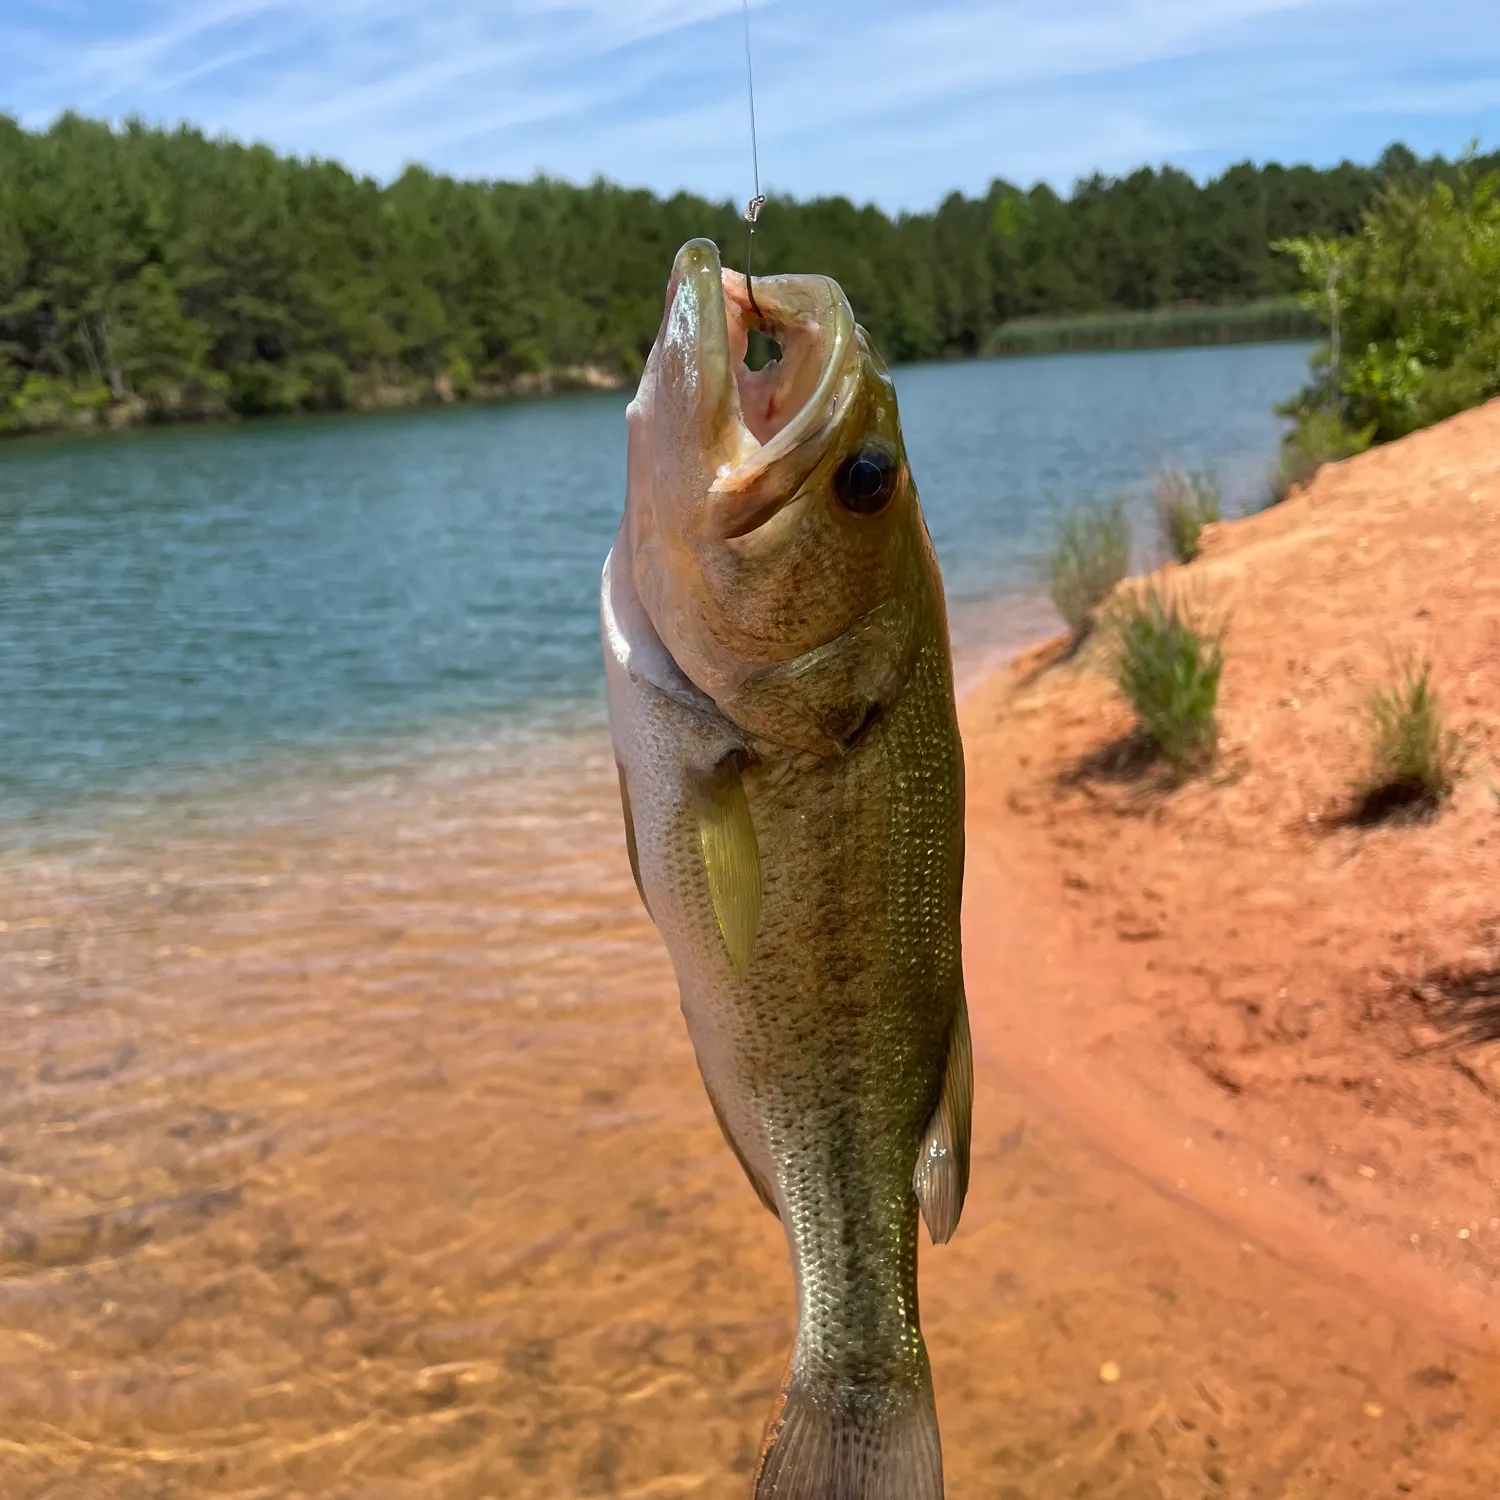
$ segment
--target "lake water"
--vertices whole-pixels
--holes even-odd
[[[375,1500],[711,1500],[743,1494],[792,1331],[793,1293],[779,1226],[757,1207],[714,1123],[677,1009],[671,967],[631,885],[601,705],[593,594],[621,501],[623,397],[294,424],[0,448],[0,1412],[0,1496]],[[1441,1417],[1480,1493],[1495,1492],[1482,1419],[1452,1427],[1457,1393],[1405,1383],[1410,1423],[1358,1417],[1365,1372],[1435,1366],[1442,1357],[1162,1199],[1069,1141],[981,1060],[973,1184],[958,1241],[923,1262],[924,1302],[952,1499],[1221,1493],[1285,1493],[1359,1459],[1343,1493],[1372,1493]],[[1300,383],[1303,350],[1267,347],[915,368],[897,372],[909,445],[948,583],[961,670],[1052,625],[1035,584],[1054,502],[1128,490],[1144,524],[1147,476],[1162,462],[1218,465],[1232,504],[1254,498],[1276,449],[1271,406]],[[1125,1360],[1127,1377],[1102,1396],[1095,1373],[1105,1357]]]
[[[595,623],[596,578],[621,513],[625,395],[369,418],[153,432],[91,442],[15,444],[0,450],[0,817],[32,840],[77,824],[221,797],[262,783],[430,762],[439,745],[475,744],[504,756],[517,735],[599,720],[602,682]],[[1273,345],[936,365],[901,369],[896,375],[910,455],[946,579],[960,667],[1053,625],[1037,582],[1054,512],[1059,504],[1116,492],[1132,496],[1143,553],[1151,548],[1149,475],[1168,462],[1219,469],[1230,510],[1255,501],[1274,458],[1279,425],[1271,409],[1302,381],[1306,349]]]

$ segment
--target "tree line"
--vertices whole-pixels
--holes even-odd
[[[459,181],[413,166],[385,186],[329,162],[132,122],[118,128],[70,115],[37,132],[0,115],[0,429],[326,408],[521,389],[568,371],[628,379],[638,372],[656,334],[667,267],[683,240],[706,234],[739,264],[745,232],[735,206],[681,193],[668,197],[605,183]],[[1374,199],[1396,180],[1449,181],[1458,169],[1393,146],[1373,166],[1236,166],[1202,185],[1172,167],[1081,181],[1066,198],[1043,184],[1024,189],[997,179],[983,197],[948,196],[934,212],[892,216],[838,197],[768,203],[755,241],[758,270],[819,270],[837,277],[889,358],[897,361],[978,353],[1001,325],[1029,317],[1245,304],[1298,291],[1304,280],[1294,257],[1271,250],[1274,240],[1353,237]]]

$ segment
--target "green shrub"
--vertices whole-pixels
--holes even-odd
[[[1432,685],[1430,663],[1417,664],[1410,657],[1399,666],[1392,684],[1372,691],[1366,705],[1371,739],[1368,771],[1355,787],[1355,821],[1414,820],[1436,816],[1466,768],[1467,748],[1461,736],[1449,727]]]
[[[525,374],[540,374],[548,368],[550,363],[547,351],[541,343],[534,339],[521,339],[514,344],[512,350],[512,358],[519,372]]]
[[[1304,278],[1303,304],[1329,327],[1329,343],[1315,360],[1314,378],[1302,397],[1307,410],[1329,410],[1346,429],[1380,442],[1396,438],[1500,394],[1500,172],[1476,173],[1472,162],[1465,162],[1450,182],[1399,175],[1375,198],[1356,234],[1340,241],[1313,236],[1278,242],[1275,248],[1295,256]]]
[[[1077,641],[1092,631],[1098,608],[1128,571],[1131,547],[1131,527],[1119,500],[1093,502],[1072,509],[1060,517],[1047,567],[1052,601]]]
[[[108,385],[101,383],[94,383],[83,387],[73,387],[69,389],[67,399],[71,409],[78,412],[97,413],[112,405],[113,395]]]
[[[12,405],[20,426],[37,430],[64,425],[70,408],[70,389],[64,382],[33,371],[27,375],[19,391],[12,399]]]
[[[1217,699],[1221,674],[1224,625],[1206,621],[1202,611],[1189,608],[1181,599],[1165,596],[1153,585],[1124,599],[1112,615],[1113,640],[1110,663],[1112,679],[1137,716],[1139,736],[1178,771],[1191,769],[1211,761],[1217,746]]]
[[[300,356],[287,364],[258,360],[233,365],[228,372],[228,405],[234,411],[245,416],[283,414],[307,411],[339,410],[350,404],[350,377],[348,369],[338,357],[328,353],[318,352]]]
[[[350,404],[350,376],[348,368],[338,356],[325,351],[301,355],[296,362],[292,378],[296,387],[289,385],[286,394],[289,399],[294,393],[297,404],[308,411],[325,411],[342,410]]]
[[[234,365],[230,370],[230,391],[229,404],[234,411],[242,415],[259,415],[283,413],[295,410],[298,404],[297,383],[284,368],[269,362],[257,360]]]
[[[232,383],[229,375],[216,371],[202,370],[170,383],[162,379],[152,379],[146,392],[148,418],[153,421],[190,420],[209,420],[223,417],[231,409]]]
[[[22,379],[10,380],[8,393],[0,391],[0,432],[75,429],[96,425],[113,400],[109,387],[98,383],[78,386],[33,370]]]
[[[1217,476],[1208,472],[1191,473],[1171,468],[1159,473],[1156,480],[1157,513],[1163,537],[1174,556],[1182,563],[1190,562],[1198,555],[1201,533],[1204,526],[1221,520],[1221,491]]]
[[[1309,482],[1324,464],[1343,460],[1366,450],[1375,435],[1372,427],[1352,431],[1334,412],[1326,410],[1311,410],[1298,413],[1296,424],[1283,440],[1277,466],[1272,478],[1267,499],[1269,504],[1279,503],[1295,488]]]

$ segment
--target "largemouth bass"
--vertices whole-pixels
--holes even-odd
[[[668,286],[665,316],[630,412],[625,516],[603,572],[601,608],[611,727],[634,880],[674,962],[683,1012],[714,1113],[757,1195],[784,1225],[798,1292],[798,1332],[756,1472],[756,1500],[939,1500],[941,1456],[930,1370],[917,1314],[918,1209],[935,1243],[955,1233],[967,1187],[973,1070],[958,937],[963,857],[963,780],[942,584],[905,456],[891,377],[834,281],[815,275],[757,279],[752,305],[742,276],[723,271],[714,244],[698,239],[679,251]],[[780,343],[780,359],[754,374],[743,363],[751,326]]]

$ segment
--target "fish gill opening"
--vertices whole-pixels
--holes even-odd
[[[826,354],[824,332],[818,320],[801,313],[791,315],[761,297],[759,317],[739,288],[725,288],[725,307],[742,419],[753,438],[763,447],[796,418],[810,401],[821,379]]]
[[[748,370],[755,373],[780,360],[782,353],[781,345],[772,337],[759,328],[750,328],[747,332],[747,348],[743,363]]]

